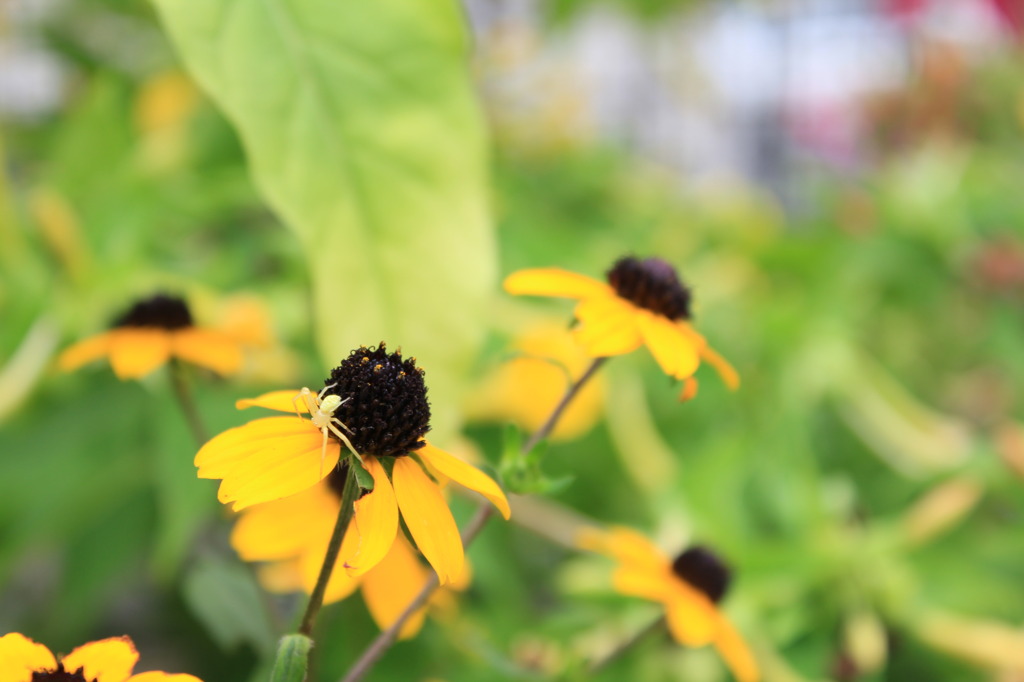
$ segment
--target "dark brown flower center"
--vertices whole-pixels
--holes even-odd
[[[430,428],[430,410],[422,371],[415,363],[415,358],[403,359],[400,351],[388,353],[383,342],[376,348],[362,347],[354,351],[333,370],[324,385],[329,387],[325,395],[335,394],[343,401],[333,414],[349,428],[342,429],[358,452],[378,456],[402,456],[425,445],[423,437]]]
[[[61,661],[55,670],[43,671],[34,671],[29,682],[95,682],[84,677],[84,669],[80,668],[73,672],[65,671]]]
[[[117,319],[112,326],[117,327],[144,327],[159,328],[171,330],[192,326],[193,322],[191,315],[183,299],[162,294],[158,294],[148,299],[138,302],[128,311]]]
[[[642,260],[632,257],[625,257],[618,260],[606,274],[608,281],[619,296],[639,306],[673,320],[690,319],[691,292],[679,279],[675,270],[669,263],[657,258],[650,258]]]
[[[731,572],[724,562],[708,549],[701,546],[694,546],[681,553],[675,560],[672,565],[673,572],[680,578],[703,593],[713,602],[717,603],[723,598],[731,581]]]

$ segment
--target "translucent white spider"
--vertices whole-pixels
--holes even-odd
[[[338,396],[334,394],[324,397],[324,393],[338,384],[331,384],[323,389],[319,394],[315,394],[305,386],[292,400],[297,415],[301,420],[301,414],[298,403],[302,400],[310,414],[313,425],[323,433],[323,441],[320,471],[320,477],[323,478],[323,465],[326,455],[329,431],[341,440],[358,458],[358,453],[346,435],[337,428],[336,424],[346,431],[352,433],[351,429],[333,414],[339,407],[350,398],[343,400]]]

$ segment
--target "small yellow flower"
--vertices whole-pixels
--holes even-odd
[[[374,488],[355,503],[354,539],[339,555],[350,577],[362,576],[379,563],[392,548],[398,529],[399,511],[417,546],[437,572],[441,585],[456,581],[463,572],[464,552],[459,532],[439,486],[450,479],[488,498],[507,519],[511,515],[506,497],[496,483],[482,472],[422,439],[429,429],[430,411],[422,372],[413,359],[403,360],[400,352],[388,353],[383,343],[377,348],[363,347],[352,352],[326,379],[322,400],[332,399],[333,416],[374,480]],[[200,478],[222,479],[217,498],[237,510],[295,495],[316,486],[341,462],[341,441],[333,430],[325,432],[309,419],[293,416],[261,418],[227,431],[210,440],[194,457]],[[237,403],[240,408],[255,406],[287,412],[295,412],[297,391],[276,391]]]
[[[565,393],[571,382],[579,379],[591,360],[574,341],[563,323],[543,323],[530,328],[516,338],[513,344],[518,355],[503,363],[485,378],[465,408],[470,418],[510,420],[529,432],[536,431],[548,418]],[[581,435],[593,427],[600,414],[605,388],[602,376],[598,375],[587,382],[566,409],[551,435],[551,440],[568,440]]]
[[[226,333],[194,326],[190,311],[182,299],[164,295],[158,295],[138,302],[115,322],[110,330],[85,339],[66,349],[58,358],[58,367],[64,371],[70,371],[99,358],[108,357],[115,374],[122,379],[140,378],[174,358],[207,368],[223,375],[232,374],[241,368],[243,357],[240,343]]]
[[[738,374],[706,341],[690,324],[691,292],[680,281],[673,267],[661,259],[625,257],[618,260],[607,274],[609,283],[557,268],[528,269],[511,274],[503,284],[510,294],[561,297],[579,300],[574,313],[579,323],[575,333],[576,339],[591,357],[606,357],[627,354],[645,344],[666,375],[686,382],[682,393],[685,398],[693,397],[697,387],[693,375],[702,360],[713,365],[729,388],[735,389],[739,384]]]
[[[618,562],[613,578],[613,587],[620,593],[662,603],[665,607],[667,625],[674,639],[685,646],[698,647],[713,643],[739,682],[757,682],[759,675],[757,664],[744,641],[716,606],[728,587],[729,577],[728,569],[709,550],[699,547],[689,548],[673,561],[641,534],[626,528],[617,528],[608,531],[590,530],[584,532],[578,541],[581,547],[607,555]]]
[[[264,586],[276,592],[313,591],[339,509],[346,472],[336,467],[320,484],[290,497],[249,507],[241,512],[231,534],[231,543],[243,560],[269,562],[260,569],[260,578]],[[397,533],[394,543],[382,560],[360,577],[351,577],[340,564],[336,566],[327,585],[323,602],[330,603],[344,599],[360,588],[370,614],[381,629],[389,627],[418,594],[429,574],[402,533]],[[426,612],[425,606],[414,614],[399,631],[399,638],[412,637],[420,630]],[[351,555],[357,551],[359,532],[351,525],[344,536],[341,553]],[[466,571],[448,587],[462,590],[468,583],[468,575]]]
[[[131,675],[139,656],[132,642],[127,636],[90,642],[75,649],[67,656],[55,657],[48,648],[18,633],[10,633],[0,638],[0,682],[201,682],[198,678],[187,674],[172,674],[161,672],[147,672]]]

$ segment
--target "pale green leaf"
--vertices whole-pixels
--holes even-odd
[[[487,150],[485,129],[469,76],[464,18],[457,2],[293,0],[154,0],[162,18],[190,72],[235,126],[245,147],[254,179],[269,204],[303,241],[311,268],[318,345],[326,364],[335,364],[353,348],[385,341],[416,357],[426,370],[435,408],[442,412],[455,404],[454,390],[482,340],[481,314],[494,284],[495,256],[487,198]]]

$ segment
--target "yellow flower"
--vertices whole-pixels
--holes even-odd
[[[162,672],[143,672],[135,675],[131,674],[139,656],[131,640],[127,636],[90,642],[75,649],[69,654],[57,659],[46,646],[37,643],[18,633],[10,633],[0,638],[0,682],[72,682],[76,680],[92,682],[201,682],[198,678],[187,674],[170,674]]]
[[[572,381],[578,380],[587,369],[589,359],[572,339],[564,324],[544,323],[535,326],[519,336],[514,343],[518,355],[503,364],[485,378],[479,389],[471,398],[466,409],[471,419],[508,419],[530,432],[536,431],[546,421]],[[551,435],[554,440],[572,439],[588,431],[598,419],[604,396],[603,376],[594,376],[580,391],[566,409]]]
[[[384,558],[391,549],[397,534],[399,511],[416,544],[444,584],[457,580],[463,571],[464,555],[460,534],[439,486],[450,479],[488,498],[507,519],[511,515],[506,497],[496,483],[482,472],[422,439],[429,428],[430,411],[422,372],[413,359],[403,360],[400,352],[388,353],[382,343],[378,349],[363,347],[352,352],[327,378],[319,399],[332,406],[328,416],[318,407],[316,418],[332,417],[339,426],[319,428],[312,421],[295,416],[262,418],[220,434],[204,445],[195,458],[199,478],[222,479],[217,499],[238,509],[295,495],[315,486],[341,462],[340,432],[351,443],[374,482],[373,489],[355,502],[354,539],[339,555],[350,577],[364,575]],[[255,406],[294,413],[297,391],[277,391],[237,403],[240,408]]]
[[[260,569],[261,583],[275,592],[313,591],[339,509],[346,472],[336,467],[320,484],[284,499],[254,505],[241,512],[231,534],[232,545],[244,560],[270,562]],[[380,562],[360,577],[351,577],[339,563],[335,568],[327,585],[323,602],[330,603],[346,598],[359,587],[370,614],[381,629],[389,627],[418,594],[429,574],[402,533],[397,533],[390,549]],[[426,611],[425,606],[414,614],[398,633],[400,638],[412,637],[420,630]],[[342,554],[353,555],[360,537],[353,523],[348,529],[342,543]],[[468,584],[468,574],[465,570],[450,586],[460,590]]]
[[[557,268],[526,269],[512,274],[504,282],[505,290],[512,294],[561,297],[579,300],[574,314],[579,323],[575,333],[576,339],[591,357],[606,357],[627,354],[645,344],[666,375],[686,382],[682,397],[691,398],[697,389],[693,376],[702,359],[715,367],[727,386],[734,389],[739,386],[739,376],[730,364],[710,347],[704,338],[690,324],[691,291],[680,282],[673,267],[661,259],[625,257],[618,260],[607,274],[608,283]]]
[[[680,644],[696,647],[714,644],[739,682],[758,682],[759,672],[755,660],[741,637],[717,608],[716,603],[723,597],[729,582],[728,568],[707,549],[696,547],[688,549],[672,561],[645,537],[627,528],[614,528],[608,531],[588,530],[581,535],[579,543],[583,548],[605,554],[618,562],[613,578],[613,587],[620,593],[662,603],[666,609],[666,620],[670,633]]]
[[[234,373],[240,369],[243,358],[240,343],[229,335],[222,332],[194,326],[190,311],[182,299],[164,295],[157,295],[138,302],[115,322],[110,330],[85,339],[66,349],[58,358],[58,367],[64,371],[71,371],[91,361],[107,356],[116,375],[122,379],[140,378],[174,358],[207,368],[223,375]]]

